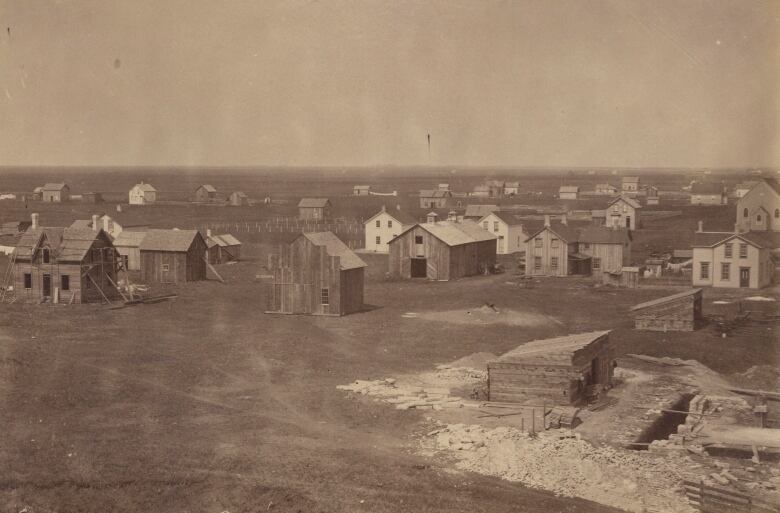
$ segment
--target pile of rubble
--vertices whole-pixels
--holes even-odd
[[[440,424],[422,440],[423,447],[434,452],[445,451],[456,458],[458,468],[522,483],[527,486],[551,491],[559,495],[585,498],[603,504],[635,512],[657,511],[680,513],[690,513],[695,511],[687,502],[679,483],[686,477],[681,470],[685,466],[670,456],[663,457],[605,446],[596,448],[569,430],[548,431],[533,435],[511,427],[486,428],[478,425]]]
[[[337,386],[338,389],[375,397],[389,403],[395,404],[395,408],[400,410],[419,409],[442,410],[446,408],[460,408],[466,406],[479,405],[457,397],[451,397],[449,388],[443,387],[433,387],[401,385],[394,379],[389,379],[369,381],[358,380],[351,384]]]

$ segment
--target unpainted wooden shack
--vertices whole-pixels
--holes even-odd
[[[206,242],[197,230],[179,230],[153,229],[147,231],[139,246],[141,263],[140,267],[142,280],[146,283],[178,283],[203,280],[207,280]]]
[[[703,320],[702,309],[702,289],[697,288],[645,302],[634,306],[630,310],[635,322],[635,329],[653,331],[693,331],[701,325]]]
[[[579,404],[585,400],[589,392],[595,389],[609,389],[612,385],[614,362],[613,350],[609,340],[609,331],[598,331],[529,342],[501,356],[495,361],[488,363],[488,400],[529,404],[570,405]]]
[[[208,261],[212,264],[220,264],[232,261],[239,261],[240,255],[242,244],[237,238],[230,234],[220,234],[218,235],[212,234],[209,228],[206,234],[206,242],[208,250]]]
[[[302,198],[298,205],[299,219],[304,220],[317,220],[330,219],[332,206],[330,202],[327,198]]]
[[[364,283],[364,269],[366,265],[362,260],[331,232],[303,233],[288,245],[280,247],[278,257],[272,265],[274,276],[272,288],[269,292],[269,307],[266,313],[298,314],[339,316],[361,311],[363,307]]]

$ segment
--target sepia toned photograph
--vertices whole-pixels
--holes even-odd
[[[0,513],[780,513],[780,0],[0,0]]]

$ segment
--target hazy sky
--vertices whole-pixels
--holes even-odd
[[[0,164],[45,165],[443,165],[596,166],[780,166],[780,1],[623,0],[405,1],[137,0],[0,0]],[[426,138],[429,132],[433,143],[429,159]]]

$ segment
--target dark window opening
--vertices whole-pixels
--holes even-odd
[[[31,289],[32,287],[32,277],[31,273],[24,273],[24,288],[27,289]]]
[[[42,255],[43,263],[50,263],[50,250],[46,248],[45,247],[42,251]]]
[[[423,237],[419,235],[418,235],[416,236],[415,237],[415,243],[418,244],[423,244]]]
[[[69,275],[61,275],[61,289],[64,291],[69,291],[70,289],[70,279]]]

